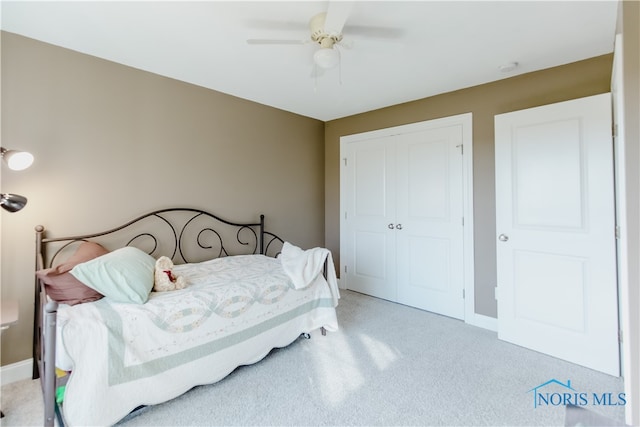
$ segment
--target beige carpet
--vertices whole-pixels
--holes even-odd
[[[564,424],[565,410],[563,405],[534,406],[533,388],[555,378],[563,383],[570,379],[573,388],[583,393],[619,393],[623,391],[622,380],[499,341],[495,333],[467,325],[459,321],[352,292],[343,291],[338,311],[340,331],[323,336],[315,332],[310,340],[299,339],[287,348],[275,350],[258,364],[240,368],[219,383],[199,387],[167,403],[143,409],[122,421],[121,426],[234,425],[252,426],[257,425],[315,426],[324,425],[409,425],[560,426]],[[6,415],[0,426],[42,425],[42,405],[37,383],[29,380],[2,387],[2,407]],[[589,410],[620,421],[624,420],[624,406],[588,406]]]

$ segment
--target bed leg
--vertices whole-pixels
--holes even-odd
[[[325,328],[323,327],[321,327],[321,332],[323,336],[326,336],[326,332],[327,332]]]
[[[45,335],[44,338],[44,344],[42,362],[43,371],[41,377],[44,399],[44,426],[49,427],[53,427],[55,423],[55,407],[56,403],[55,392],[56,383],[55,366],[55,359],[57,303],[52,302],[45,305],[44,326]]]

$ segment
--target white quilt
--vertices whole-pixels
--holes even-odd
[[[185,276],[189,286],[183,290],[151,294],[149,301],[143,305],[116,303],[105,298],[97,302],[59,308],[60,341],[73,364],[73,370],[66,387],[63,414],[68,425],[112,425],[138,406],[156,404],[172,399],[197,385],[212,383],[222,379],[238,366],[258,362],[273,348],[289,345],[302,333],[324,327],[330,331],[337,330],[335,294],[321,275],[304,288],[297,289],[283,269],[279,260],[260,255],[226,257],[200,263],[175,266],[174,273]]]

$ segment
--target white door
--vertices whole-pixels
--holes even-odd
[[[498,338],[613,375],[619,375],[618,323],[617,304],[611,122],[611,98],[609,93],[495,116],[495,127],[498,306]]]
[[[464,318],[464,275],[463,232],[462,125],[449,125],[390,135],[369,137],[347,143],[343,153],[345,231],[344,272],[348,288],[354,290],[460,319]]]
[[[398,136],[396,143],[396,209],[397,237],[398,302],[464,320],[463,217],[462,147],[462,125],[453,125]]]

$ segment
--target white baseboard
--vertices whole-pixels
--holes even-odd
[[[475,326],[490,330],[496,332],[498,331],[498,320],[499,319],[479,314],[475,313],[471,319],[465,319],[466,323]]]
[[[0,367],[0,380],[2,386],[15,382],[23,380],[32,378],[33,359],[29,359]]]

